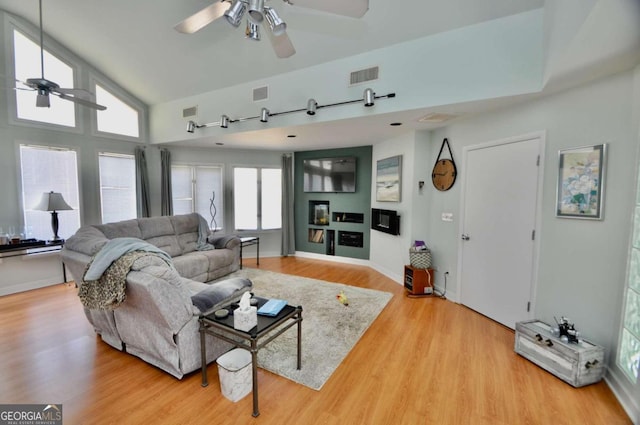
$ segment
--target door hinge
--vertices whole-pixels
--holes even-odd
[[[539,166],[540,164],[540,155],[537,156],[536,166]]]
[[[536,240],[535,239],[535,233],[536,231],[534,230],[536,229],[532,230],[532,241]]]
[[[527,312],[530,312],[530,302],[527,302]]]

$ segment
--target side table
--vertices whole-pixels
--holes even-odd
[[[240,238],[241,243],[240,244],[240,270],[243,266],[243,248],[249,246],[256,245],[257,260],[257,264],[259,267],[259,248],[260,238],[256,236],[249,237],[244,237]]]
[[[229,310],[229,315],[221,319],[216,318],[214,314],[200,317],[199,324],[201,352],[202,382],[203,387],[208,386],[206,355],[206,343],[205,339],[207,334],[219,338],[232,344],[237,347],[249,350],[252,357],[252,367],[253,417],[259,416],[258,396],[257,353],[262,348],[293,326],[297,324],[297,370],[301,369],[301,342],[302,306],[293,307],[287,304],[276,317],[258,315],[258,324],[248,332],[236,330],[233,325],[233,309],[237,308],[237,303],[223,308]],[[257,297],[258,301],[258,308],[269,300]]]

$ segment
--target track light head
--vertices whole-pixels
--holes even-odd
[[[187,124],[187,132],[190,133],[194,133],[194,131],[197,127],[197,125],[194,121],[190,120]]]
[[[374,106],[375,102],[375,94],[371,88],[366,88],[363,95],[364,105],[365,107],[369,107]]]
[[[265,17],[268,22],[272,32],[274,36],[279,36],[285,33],[287,25],[280,17],[274,9],[270,7],[265,7]]]
[[[234,1],[229,8],[224,14],[225,18],[232,26],[237,27],[240,25],[241,21],[246,9],[246,3],[240,0],[234,0]]]
[[[317,107],[318,106],[317,103],[315,99],[309,99],[307,103],[307,109],[306,113],[309,115],[315,115]]]
[[[223,115],[221,116],[220,127],[223,128],[228,128],[229,121],[229,117],[227,115]]]
[[[269,117],[269,113],[270,114],[268,109],[263,107],[261,111],[260,121],[264,123],[268,122]]]
[[[248,13],[250,18],[254,23],[259,24],[263,21],[264,17],[263,13],[264,7],[264,0],[249,0],[249,4]]]

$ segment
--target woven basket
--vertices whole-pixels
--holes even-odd
[[[425,251],[409,251],[410,257],[410,263],[412,267],[419,269],[427,269],[431,267],[432,259],[430,249]]]

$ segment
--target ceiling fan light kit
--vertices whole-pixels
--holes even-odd
[[[269,7],[265,7],[265,16],[268,23],[274,36],[279,36],[283,35],[286,31],[287,25],[281,18],[274,9]]]
[[[247,20],[247,24],[246,28],[245,33],[246,38],[256,41],[260,41],[260,39],[259,26],[251,21],[252,20]]]
[[[224,14],[225,18],[232,26],[237,27],[240,25],[241,21],[246,9],[246,5],[243,1],[239,0],[235,0],[230,7]]]
[[[375,105],[375,99],[393,98],[397,96],[394,92],[384,95],[376,96],[372,89],[366,88],[362,98],[329,104],[323,105],[319,105],[315,99],[311,98],[307,102],[306,108],[302,108],[279,112],[271,113],[268,108],[262,107],[260,115],[235,119],[231,119],[226,115],[221,115],[221,121],[203,124],[198,124],[191,119],[187,124],[187,133],[194,133],[195,129],[213,127],[228,128],[229,123],[241,122],[258,119],[263,123],[267,123],[270,117],[306,111],[307,115],[314,116],[318,109],[345,105],[363,102],[365,107],[370,107]]]
[[[176,25],[174,29],[181,33],[192,34],[224,16],[227,22],[234,27],[238,28],[246,11],[247,15],[247,23],[245,31],[246,38],[254,40],[260,40],[259,27],[266,19],[273,37],[268,37],[278,58],[287,58],[295,54],[295,49],[286,32],[287,25],[274,8],[265,5],[267,0],[215,0],[214,3],[195,13]],[[328,5],[324,2],[299,6],[354,18],[360,18],[366,13],[369,7],[369,0],[350,0]],[[296,4],[290,0],[282,0],[289,5]]]
[[[264,0],[249,0],[249,5],[248,12],[250,19],[257,24],[261,24],[264,18],[263,12],[264,6]]]

